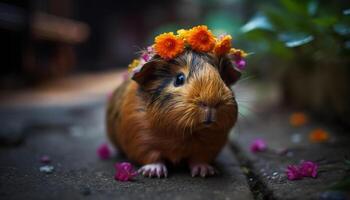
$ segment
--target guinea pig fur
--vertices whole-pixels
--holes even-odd
[[[192,176],[207,176],[215,174],[214,168],[210,165],[227,141],[229,131],[235,124],[238,112],[234,94],[230,87],[239,79],[241,73],[235,70],[228,57],[219,57],[209,53],[199,53],[192,50],[188,50],[172,60],[165,60],[156,55],[142,67],[141,71],[133,75],[132,79],[125,82],[115,90],[108,103],[107,112],[107,130],[109,139],[131,160],[143,165],[139,170],[143,175],[153,177],[166,177],[168,173],[165,162],[176,164],[182,161],[188,163]]]

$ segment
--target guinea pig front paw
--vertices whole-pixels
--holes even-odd
[[[138,173],[142,174],[143,176],[150,177],[155,177],[157,176],[159,178],[164,177],[166,178],[168,174],[166,166],[162,163],[154,163],[150,164],[147,164],[141,167],[138,171]]]
[[[217,173],[215,169],[215,168],[208,164],[204,163],[198,163],[194,164],[190,164],[191,175],[192,177],[199,176],[204,177],[211,176]]]

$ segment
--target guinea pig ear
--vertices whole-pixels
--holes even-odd
[[[241,76],[241,72],[236,69],[233,65],[232,61],[228,58],[221,58],[220,61],[219,68],[220,74],[222,78],[227,85],[232,85],[238,81]]]
[[[154,75],[153,75],[157,67],[158,67],[161,65],[160,61],[159,61],[153,60],[155,61],[151,61],[144,64],[138,72],[135,72],[131,78],[132,80],[136,81],[139,85],[143,85],[150,80],[152,80],[154,77]]]

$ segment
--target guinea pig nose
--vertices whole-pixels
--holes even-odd
[[[216,109],[211,107],[205,106],[204,109],[203,123],[207,125],[208,125],[216,121]]]

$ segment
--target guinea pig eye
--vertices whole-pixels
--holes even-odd
[[[185,75],[182,73],[181,73],[177,75],[175,80],[174,85],[176,87],[178,87],[184,84],[185,82]]]

